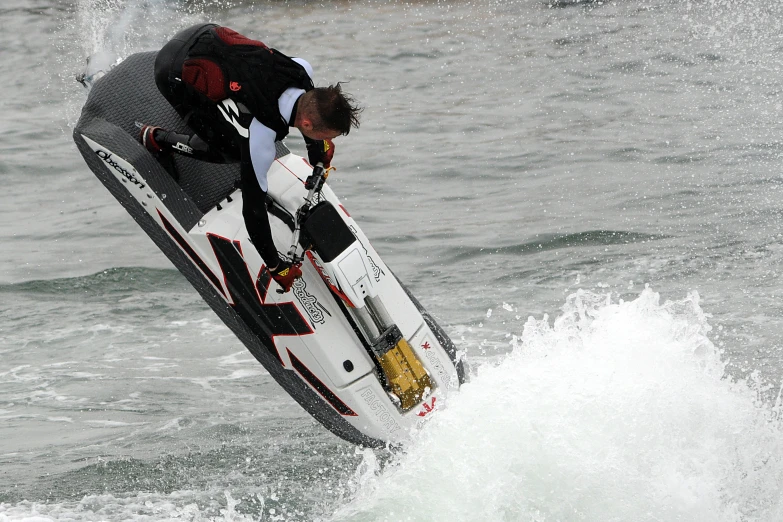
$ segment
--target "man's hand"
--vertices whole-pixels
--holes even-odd
[[[283,289],[283,293],[287,293],[291,288],[296,279],[300,278],[302,276],[301,265],[300,263],[294,264],[286,260],[281,260],[277,267],[273,270],[270,270],[272,277]]]
[[[333,158],[335,150],[335,147],[331,139],[327,139],[323,141],[323,145],[324,149],[322,163],[327,171],[331,166],[331,162]]]
[[[324,170],[320,163],[314,167],[313,172],[306,180],[304,185],[305,189],[310,190],[314,190],[319,193],[329,173],[329,170]]]
[[[335,148],[331,139],[326,139],[328,140],[308,141],[307,140],[306,145],[308,153],[308,157],[310,164],[314,166],[318,163],[322,163],[325,169],[329,168],[334,155]]]

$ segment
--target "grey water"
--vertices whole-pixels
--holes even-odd
[[[783,4],[753,0],[551,1],[281,1],[4,0],[0,9],[0,376],[0,520],[683,520],[772,521],[783,519],[783,441],[779,418],[782,356],[783,165]],[[401,454],[356,448],[332,436],[286,396],[89,171],[70,138],[86,93],[74,80],[88,55],[107,50],[123,55],[158,48],[180,28],[212,20],[312,62],[320,86],[339,81],[365,106],[361,128],[339,139],[330,183],[390,267],[434,315],[468,358],[471,380]]]

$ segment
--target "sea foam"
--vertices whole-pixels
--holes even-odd
[[[512,338],[513,351],[498,363],[480,366],[471,380],[438,416],[434,416],[403,455],[382,469],[370,458],[371,473],[363,473],[355,499],[336,513],[332,520],[400,521],[405,520],[553,520],[627,521],[680,520],[738,521],[783,519],[779,492],[783,483],[783,447],[777,415],[779,405],[764,403],[761,385],[727,377],[721,354],[708,336],[711,328],[694,292],[681,301],[660,303],[659,295],[647,288],[633,301],[612,302],[609,296],[580,291],[570,296],[556,320],[528,318],[520,335]]]

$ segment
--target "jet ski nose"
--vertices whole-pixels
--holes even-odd
[[[107,51],[101,51],[87,58],[85,69],[81,74],[77,75],[76,80],[89,90],[91,89],[95,82],[96,82],[107,73],[119,62],[119,58],[115,53]]]

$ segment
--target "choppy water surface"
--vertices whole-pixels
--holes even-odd
[[[783,450],[778,420],[783,336],[781,289],[781,65],[783,6],[759,1],[547,2],[186,2],[9,0],[0,7],[0,68],[6,89],[0,101],[0,180],[0,503],[0,520],[619,520],[777,521],[782,519]],[[85,96],[74,80],[86,56],[102,49],[127,54],[156,48],[186,24],[209,20],[222,23],[314,63],[319,85],[340,80],[366,107],[361,129],[337,141],[337,171],[329,180],[390,266],[437,317],[470,361],[471,380],[399,455],[353,448],[319,426],[274,383],[90,173],[69,137]]]

